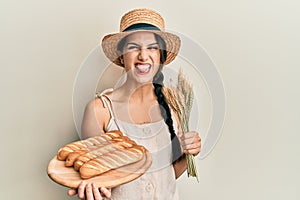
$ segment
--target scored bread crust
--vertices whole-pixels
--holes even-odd
[[[99,144],[90,146],[86,146],[88,147],[85,149],[78,150],[70,153],[69,154],[66,159],[65,166],[69,167],[74,165],[74,163],[77,159],[79,157],[82,155],[83,155],[92,151],[99,150],[97,149],[102,148],[113,143],[115,143],[114,141],[117,139],[121,139],[119,138],[113,138],[113,139],[105,141]]]
[[[109,141],[109,144],[102,146],[101,147],[94,150],[92,150],[77,157],[74,163],[74,168],[76,171],[80,171],[79,170],[82,165],[90,160],[94,159],[103,155],[110,152],[116,151],[121,149],[133,147],[136,143],[128,138],[129,137],[121,137],[119,138],[115,138]]]
[[[65,166],[69,167],[73,166],[75,170],[79,172],[81,178],[84,179],[90,178],[101,174],[113,169],[116,169],[123,166],[137,162],[143,159],[146,149],[142,146],[138,145],[132,140],[126,136],[123,136],[122,132],[115,130],[84,140],[78,141],[68,144],[58,150],[57,159],[65,162]]]
[[[132,146],[134,147],[122,149],[117,151],[109,152],[101,156],[88,161],[88,162],[84,163],[79,169],[81,178],[85,179],[93,177],[101,174],[113,169],[116,169],[120,167],[140,161],[143,157],[145,152],[145,148],[143,146],[137,145]]]
[[[57,156],[57,159],[62,161],[66,160],[69,154],[73,152],[76,152],[86,150],[102,143],[110,140],[116,138],[123,136],[123,135],[120,131],[116,130],[114,130],[104,134],[83,140],[74,142],[67,145],[59,149]]]

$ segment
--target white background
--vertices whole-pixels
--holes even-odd
[[[227,100],[227,112],[223,134],[213,152],[205,160],[197,160],[201,183],[183,176],[178,182],[181,199],[194,199],[217,200],[222,199],[245,200],[286,199],[293,200],[300,199],[299,187],[300,183],[299,139],[300,93],[299,85],[300,63],[299,59],[300,45],[300,27],[299,0],[272,0],[258,1],[254,0],[208,1],[176,1],[172,0],[158,1],[124,0],[118,1],[40,0],[19,1],[15,0],[0,0],[0,53],[1,129],[1,170],[0,199],[67,199],[67,189],[51,181],[46,174],[47,164],[61,146],[78,138],[73,121],[72,104],[72,91],[77,72],[81,64],[88,54],[100,41],[103,36],[108,33],[117,32],[121,15],[132,8],[147,7],[158,11],[164,16],[167,28],[187,35],[203,46],[217,65],[225,85]]]

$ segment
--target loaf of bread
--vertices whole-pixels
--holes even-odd
[[[101,134],[101,135],[86,139],[86,140],[77,141],[69,144],[63,147],[58,151],[57,158],[59,160],[66,160],[66,159],[71,152],[76,152],[84,150],[87,150],[93,146],[96,146],[102,143],[112,139],[115,138],[120,137],[123,135],[120,131],[116,130]]]
[[[80,150],[78,151],[77,151],[69,153],[69,154],[66,159],[65,164],[66,167],[70,167],[73,166],[75,161],[79,156],[89,152],[88,150]]]
[[[68,144],[64,147],[60,148],[57,154],[57,159],[65,162],[65,166],[69,167],[73,166],[75,170],[79,172],[81,178],[85,179],[93,177],[114,169],[140,161],[144,156],[146,150],[143,146],[137,145],[134,141],[130,139],[126,136],[123,136],[122,132],[115,130],[84,140],[78,141]]]
[[[112,138],[112,139],[105,141],[104,141],[101,143],[95,145],[87,146],[86,148],[74,151],[74,152],[69,153],[66,159],[65,166],[69,167],[74,165],[75,160],[80,156],[86,153],[88,153],[92,151],[96,150],[112,143],[114,139],[118,139],[116,138]]]
[[[132,147],[107,153],[103,155],[88,161],[88,162],[84,163],[80,168],[80,174],[81,178],[85,179],[93,177],[101,174],[113,169],[116,169],[123,166],[134,163],[142,159],[144,155],[146,149],[142,146],[136,145]]]
[[[94,159],[103,155],[107,153],[122,149],[127,148],[133,147],[136,143],[128,138],[129,137],[118,137],[120,138],[115,138],[109,141],[109,144],[105,145],[100,148],[93,150],[79,156],[74,163],[74,168],[77,172],[79,170],[82,165],[90,160]]]

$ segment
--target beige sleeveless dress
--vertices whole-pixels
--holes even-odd
[[[138,178],[128,183],[112,188],[112,194],[110,199],[115,200],[178,200],[179,198],[176,184],[176,180],[173,166],[172,165],[172,151],[170,135],[168,128],[163,119],[154,123],[140,124],[133,124],[116,119],[115,116],[111,100],[105,93],[107,89],[99,95],[102,100],[105,107],[109,109],[111,117],[106,131],[115,130],[119,130],[129,137],[137,143],[147,148],[151,154],[153,160],[152,164],[145,174]],[[173,119],[175,131],[177,135],[177,124],[175,119]]]

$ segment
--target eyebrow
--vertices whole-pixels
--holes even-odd
[[[130,45],[134,45],[141,46],[138,44],[133,42],[129,42],[129,44],[128,42],[126,46]],[[158,43],[156,42],[154,43],[149,44],[146,46],[156,45],[157,44],[158,46]]]

